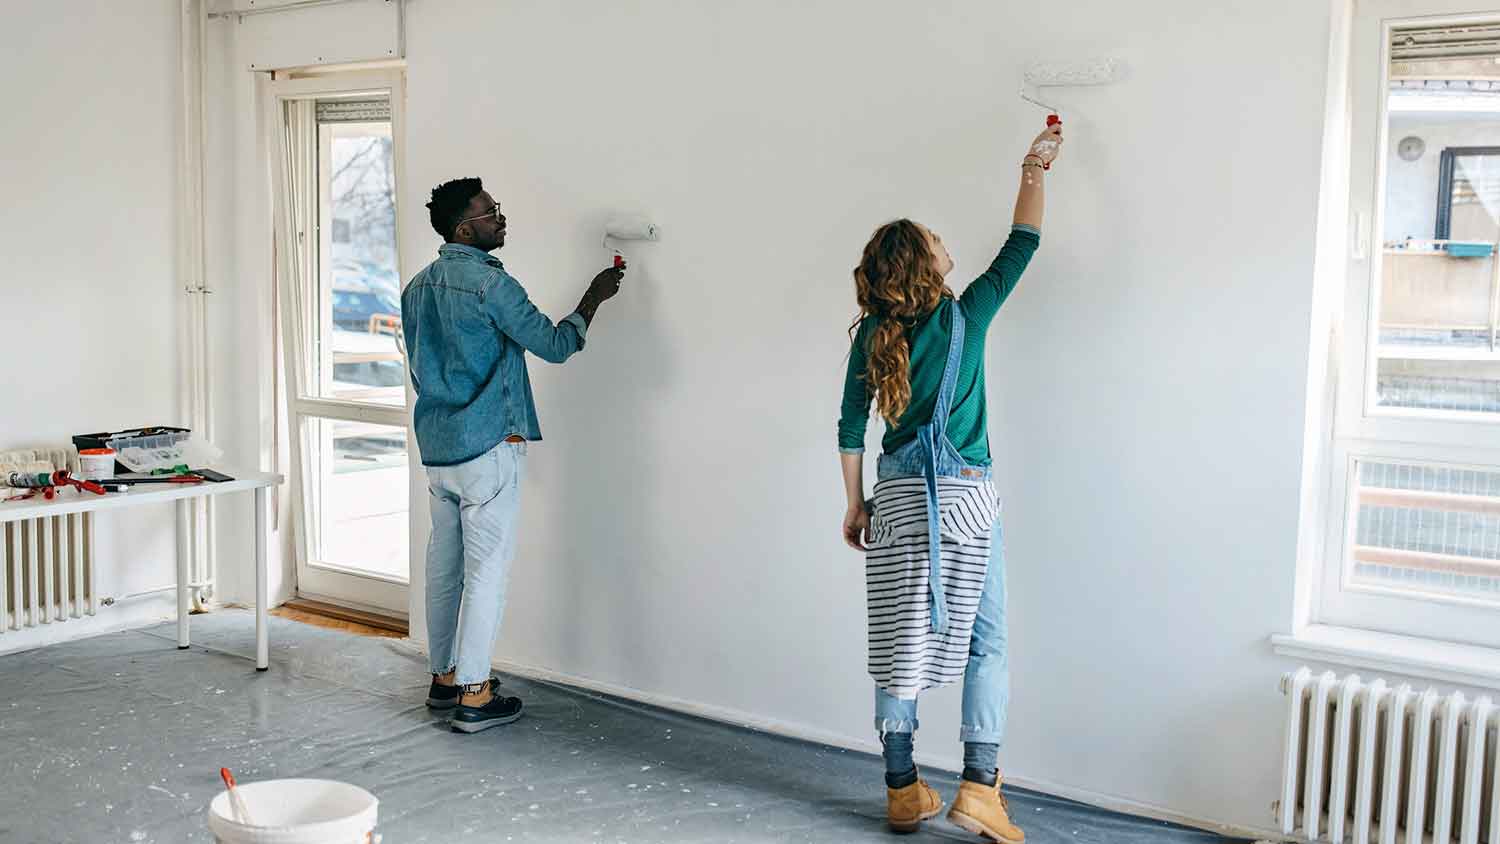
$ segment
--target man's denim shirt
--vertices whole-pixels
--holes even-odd
[[[414,277],[401,296],[403,332],[414,389],[418,396],[412,418],[423,465],[433,466],[456,465],[480,456],[511,435],[540,441],[541,435],[524,353],[528,351],[549,362],[560,363],[584,347],[587,322],[575,312],[556,325],[533,305],[524,289],[492,255],[467,245],[448,243],[439,248],[439,257]]]

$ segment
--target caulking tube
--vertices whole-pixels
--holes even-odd
[[[4,476],[6,486],[16,488],[39,488],[55,486],[59,481],[54,480],[54,473],[35,473],[11,472]]]

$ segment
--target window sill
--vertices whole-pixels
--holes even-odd
[[[1387,672],[1460,685],[1500,689],[1500,649],[1453,643],[1358,629],[1314,624],[1294,634],[1275,634],[1271,639],[1275,653],[1283,656]]]

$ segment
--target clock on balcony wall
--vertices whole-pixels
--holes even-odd
[[[1398,143],[1397,152],[1400,158],[1408,162],[1415,161],[1421,157],[1425,150],[1425,142],[1417,136],[1407,136]]]

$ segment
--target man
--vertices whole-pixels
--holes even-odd
[[[574,312],[556,325],[533,305],[522,286],[492,254],[505,243],[506,218],[478,177],[447,182],[434,188],[428,206],[433,227],[445,240],[437,259],[414,277],[402,295],[403,336],[415,392],[414,429],[429,481],[432,527],[427,553],[427,610],[432,678],[427,705],[452,712],[450,723],[455,731],[473,733],[518,719],[523,701],[497,695],[490,671],[491,650],[502,619],[509,564],[514,552],[521,471],[528,442],[541,439],[525,358],[528,351],[547,361],[560,364],[584,346],[586,332],[599,305],[618,293],[624,267],[606,269],[594,278]]]

